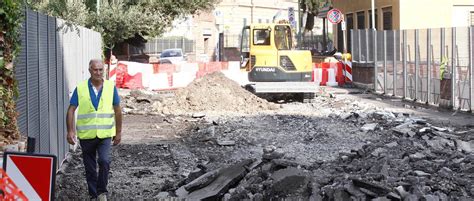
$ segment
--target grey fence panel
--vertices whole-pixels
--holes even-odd
[[[456,78],[457,80],[455,93],[457,98],[457,106],[462,110],[470,110],[470,103],[469,99],[470,99],[469,93],[470,87],[469,89],[470,84],[469,73],[469,27],[459,27],[456,31],[455,51],[456,59],[455,57],[456,63],[456,70],[457,74]]]
[[[48,90],[49,96],[48,100],[49,112],[49,124],[50,132],[49,139],[50,143],[49,152],[52,153],[57,153],[57,157],[63,155],[58,149],[59,141],[58,122],[57,110],[58,112],[58,103],[57,84],[58,80],[57,71],[57,64],[56,31],[56,19],[52,17],[48,17],[48,79]]]
[[[48,96],[49,98],[48,75],[48,54],[49,50],[48,45],[48,27],[47,23],[48,19],[46,15],[38,15],[38,51],[39,49],[38,65],[39,73],[38,71],[39,95],[38,99],[39,109],[39,121],[40,125],[39,136],[40,137],[35,140],[39,140],[39,145],[38,149],[37,149],[39,153],[49,153],[50,149],[50,143],[49,118],[49,103]]]
[[[470,100],[470,110],[471,112],[474,111],[474,67],[474,26],[471,26],[469,30],[469,54],[469,84],[470,88],[469,92]]]
[[[148,54],[158,54],[162,52],[162,51],[166,49],[179,48],[183,50],[183,52],[188,53],[193,53],[194,51],[194,47],[195,43],[194,40],[188,39],[184,37],[180,37],[176,38],[156,38],[148,41],[145,45],[143,49],[143,53]]]
[[[15,63],[16,67],[15,75],[18,82],[19,96],[16,101],[19,114],[18,121],[19,128],[22,135],[36,138],[35,152],[53,154],[57,156],[60,162],[64,159],[69,147],[66,140],[65,114],[69,101],[69,93],[78,82],[85,79],[89,76],[87,69],[90,58],[100,58],[101,52],[101,38],[99,33],[80,27],[80,36],[75,32],[66,33],[56,31],[63,21],[27,10],[25,14],[26,18],[21,34],[22,49]]]
[[[392,95],[427,104],[446,107],[466,111],[472,111],[474,100],[473,72],[474,60],[473,48],[474,44],[473,27],[455,27],[449,28],[391,31],[376,31],[376,39],[365,31],[357,30],[353,31],[352,43],[354,47],[353,56],[353,63],[364,63],[361,65],[370,65],[375,67],[374,72],[375,91],[378,93],[382,92],[387,95]],[[376,41],[374,51],[371,42],[366,41]],[[375,55],[377,59],[375,63],[371,60]],[[369,57],[364,56],[368,51]]]
[[[26,135],[28,132],[28,120],[27,116],[28,108],[28,100],[27,93],[21,93],[27,91],[27,51],[26,44],[27,30],[26,32],[28,19],[29,18],[25,17],[25,22],[24,22],[20,33],[21,49],[19,54],[16,60],[15,67],[15,76],[18,83],[18,91],[20,92],[18,97],[16,100],[16,108],[19,115],[17,119],[17,123],[19,128],[19,130],[22,135]]]
[[[33,138],[39,139],[39,106],[38,102],[39,96],[38,73],[39,63],[38,38],[38,13],[34,12],[27,12],[26,18],[28,18],[27,23],[27,57],[27,89],[26,93],[28,98],[28,136]],[[35,145],[36,151],[39,147],[39,140],[37,140]]]
[[[65,107],[65,97],[67,96],[67,92],[65,90],[65,85],[64,66],[64,62],[63,51],[64,47],[63,42],[63,34],[60,32],[55,32],[56,45],[57,77],[56,89],[57,93],[57,115],[58,123],[57,127],[58,133],[57,132],[58,138],[58,157],[64,157],[68,149],[67,150],[68,145],[67,144],[65,134],[66,136],[65,115],[66,112]],[[56,28],[62,23],[60,19],[56,19]],[[57,160],[62,162],[62,159]]]

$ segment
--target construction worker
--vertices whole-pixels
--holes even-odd
[[[110,165],[110,152],[112,141],[114,145],[118,145],[121,140],[121,134],[122,116],[120,104],[120,99],[116,88],[113,82],[103,79],[104,71],[104,66],[102,61],[93,59],[89,63],[89,70],[91,78],[82,82],[77,86],[72,95],[66,117],[67,129],[67,141],[73,146],[76,142],[76,131],[82,150],[83,163],[85,167],[88,189],[91,199],[106,200],[109,169]],[[74,113],[78,107],[76,127],[74,129]],[[97,175],[97,163],[100,167]]]

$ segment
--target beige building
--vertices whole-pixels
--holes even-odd
[[[474,0],[375,0],[375,28],[378,30],[394,30],[420,29],[450,27],[461,27],[474,26]],[[371,0],[338,0],[333,2],[333,7],[341,10],[345,17],[347,30],[354,29],[367,29],[372,28]],[[340,48],[342,41],[342,35],[341,26],[333,29],[339,34],[335,34],[335,38]]]
[[[195,41],[195,52],[187,55],[190,60],[205,61],[217,60],[217,54],[219,34],[224,34],[224,46],[226,47],[226,53],[235,54],[236,48],[240,47],[239,39],[243,26],[253,23],[270,23],[274,20],[284,19],[288,19],[290,6],[294,9],[295,23],[297,26],[298,16],[297,10],[298,6],[298,0],[263,0],[259,1],[255,0],[221,0],[221,2],[215,6],[214,10],[206,12],[201,12],[197,15],[185,20],[179,20],[178,23],[174,23],[173,28],[163,36],[184,36]],[[234,48],[233,53],[227,50]]]

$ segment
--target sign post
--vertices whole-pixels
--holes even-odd
[[[18,152],[5,152],[3,159],[3,168],[10,178],[25,195],[30,200],[54,200],[55,180],[57,159],[55,155],[41,154],[33,154]]]

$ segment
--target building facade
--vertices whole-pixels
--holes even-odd
[[[228,54],[235,54],[240,45],[240,35],[243,27],[252,23],[270,23],[274,20],[283,19],[288,19],[288,11],[291,7],[294,9],[295,25],[298,25],[298,15],[297,11],[298,5],[298,0],[267,0],[263,1],[251,0],[223,0],[211,11],[200,11],[197,15],[175,22],[171,30],[163,35],[165,37],[182,36],[194,41],[195,44],[193,53],[188,53],[188,60],[193,61],[208,61],[217,60],[219,56],[218,53],[219,35],[221,35],[224,49]]]
[[[474,0],[381,0],[375,0],[375,27],[372,26],[372,15],[371,0],[338,0],[333,2],[333,7],[341,10],[345,17],[347,30],[356,29],[370,29],[374,28],[377,30],[397,30],[420,29],[434,28],[453,27],[461,27],[474,26]],[[341,49],[342,37],[342,31],[340,25],[333,29],[337,33],[334,37],[337,42],[337,46]]]

